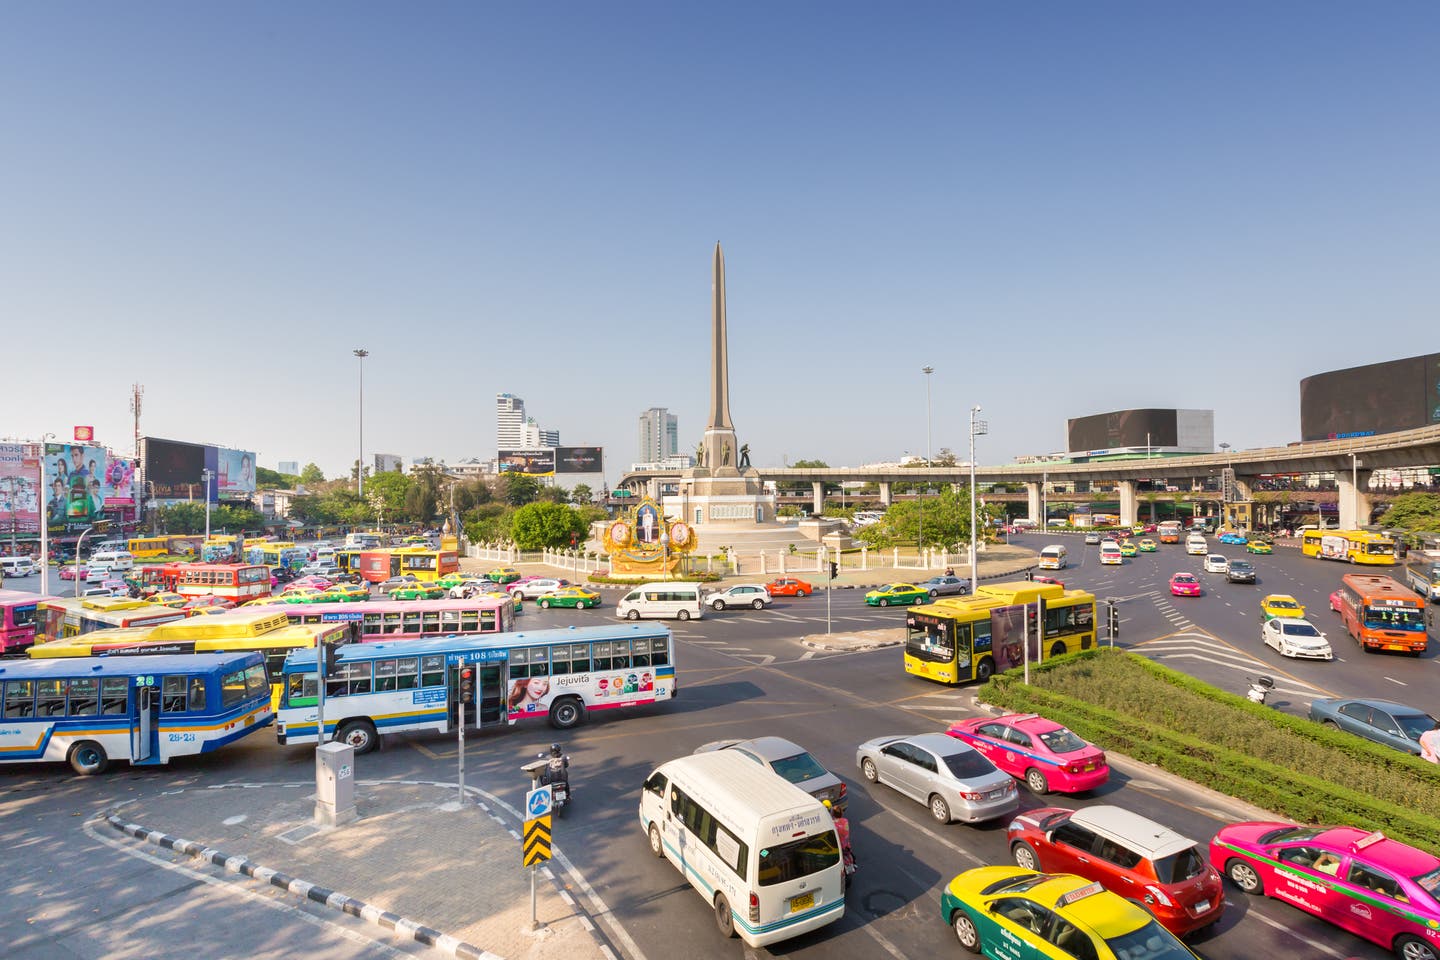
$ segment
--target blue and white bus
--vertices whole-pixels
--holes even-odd
[[[101,774],[112,760],[128,760],[132,766],[167,764],[174,757],[212,752],[270,723],[274,718],[263,660],[259,652],[139,657],[92,657],[0,662],[0,763],[44,761],[67,762],[81,775]]]
[[[533,631],[487,636],[465,636],[345,645],[339,648],[336,667],[327,677],[324,710],[326,736],[351,744],[359,754],[375,748],[378,733],[454,731],[459,721],[462,671],[475,690],[475,704],[464,704],[465,728],[496,726],[544,716],[558,729],[572,728],[593,711],[617,710],[670,700],[677,695],[674,643],[668,627],[627,623],[604,626]],[[280,744],[315,743],[318,735],[316,651],[296,650],[287,657],[283,670],[284,686],[275,729]]]

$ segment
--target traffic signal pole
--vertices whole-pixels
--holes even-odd
[[[463,805],[465,800],[465,738],[466,706],[475,700],[474,671],[473,666],[462,666],[459,681],[459,694],[457,731],[458,763],[457,779],[459,792],[458,801]]]

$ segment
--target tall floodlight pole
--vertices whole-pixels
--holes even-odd
[[[1227,507],[1230,489],[1227,483],[1230,475],[1231,465],[1229,451],[1231,444],[1222,441],[1219,446],[1226,455],[1226,471],[1222,476],[1222,495],[1221,526],[1228,526]]]
[[[359,403],[358,436],[359,446],[357,462],[357,496],[363,500],[363,475],[364,465],[363,442],[363,360],[370,355],[367,349],[353,349],[352,354],[359,359]]]
[[[975,595],[978,583],[977,568],[977,526],[976,491],[975,436],[988,433],[988,425],[983,421],[978,421],[975,415],[983,409],[977,404],[970,411],[970,539],[969,558],[971,574],[971,596]]]
[[[205,539],[207,543],[210,539],[211,530],[210,527],[210,486],[213,474],[208,468],[202,470],[202,478],[204,486],[205,510],[206,521],[205,522]],[[203,544],[202,547],[202,560],[204,549]]]
[[[922,372],[925,376],[926,390],[926,415],[927,433],[926,464],[927,472],[931,465],[931,376],[935,370],[931,365],[922,366]],[[924,489],[928,489],[928,473],[926,479],[926,488],[923,488],[918,497],[919,511],[919,534],[917,547],[920,557],[924,557],[923,526],[923,505]]]
[[[45,473],[45,466],[48,440],[54,437],[54,433],[45,433],[40,444],[40,486],[39,490],[40,520],[40,552],[41,574],[40,595],[49,595],[48,502],[46,498],[47,487]]]

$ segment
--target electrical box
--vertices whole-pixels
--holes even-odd
[[[348,744],[331,741],[318,747],[316,753],[316,798],[314,816],[316,822],[323,826],[338,826],[354,820],[357,816],[354,791],[355,773],[355,749]]]

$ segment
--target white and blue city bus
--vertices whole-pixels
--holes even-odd
[[[461,636],[339,646],[333,671],[327,668],[324,715],[327,737],[346,742],[362,754],[374,748],[378,734],[415,731],[452,732],[460,721],[462,672],[474,689],[474,704],[464,704],[465,728],[494,726],[544,716],[556,728],[567,729],[583,721],[590,712],[628,708],[674,699],[677,691],[673,637],[667,627],[629,623],[481,636]],[[317,742],[318,685],[315,649],[293,650],[283,667],[284,688],[275,726],[280,744],[301,744]]]
[[[136,657],[93,657],[0,661],[0,763],[45,761],[68,762],[79,775],[103,773],[111,760],[128,760],[133,766],[166,764],[174,757],[212,752],[270,723],[274,719],[263,660],[259,652]]]

